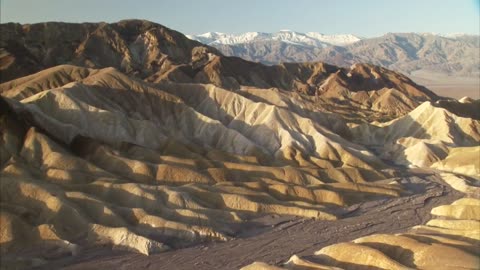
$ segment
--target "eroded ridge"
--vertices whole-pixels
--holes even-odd
[[[406,192],[394,170],[365,147],[347,140],[348,128],[343,120],[326,112],[299,110],[309,102],[281,103],[281,99],[262,102],[253,89],[237,92],[210,85],[169,83],[151,84],[127,76],[111,68],[97,70],[65,66],[60,67],[10,82],[2,91],[1,122],[2,136],[1,153],[1,216],[2,222],[1,251],[16,264],[38,265],[52,259],[81,253],[84,248],[107,245],[144,254],[150,254],[207,241],[225,241],[236,237],[241,223],[266,214],[289,215],[322,220],[336,220],[342,208],[362,201],[402,196]]]

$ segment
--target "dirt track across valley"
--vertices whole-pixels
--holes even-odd
[[[232,241],[219,243],[211,243],[147,256],[121,251],[113,251],[105,249],[89,250],[78,256],[54,262],[43,267],[43,269],[55,269],[60,268],[72,270],[95,269],[191,269],[199,270],[206,269],[238,269],[255,261],[261,261],[273,264],[277,264],[287,260],[294,254],[301,255],[309,255],[327,245],[351,240],[376,233],[394,233],[403,232],[416,225],[424,224],[431,218],[430,212],[433,207],[450,203],[463,196],[460,192],[455,191],[441,181],[439,176],[433,172],[419,171],[409,171],[402,183],[415,194],[398,198],[380,200],[363,203],[349,207],[343,215],[344,218],[337,221],[320,221],[295,218],[286,219],[279,218],[264,222],[264,229],[252,230]]]

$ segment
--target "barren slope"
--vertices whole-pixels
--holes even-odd
[[[62,66],[2,85],[2,146],[1,150],[2,182],[2,221],[6,229],[2,236],[2,251],[9,258],[23,258],[29,254],[35,258],[50,259],[78,253],[84,248],[105,244],[145,254],[149,254],[211,240],[224,241],[235,237],[241,223],[266,214],[290,215],[335,221],[342,207],[367,200],[400,196],[404,191],[391,169],[364,147],[348,141],[329,129],[346,130],[345,122],[329,123],[330,115],[322,112],[297,114],[286,105],[280,106],[273,100],[267,103],[247,98],[252,89],[237,93],[211,85],[166,83],[155,85],[131,78],[111,68],[98,70]]]

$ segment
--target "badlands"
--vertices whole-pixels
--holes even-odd
[[[82,23],[1,24],[0,51],[0,265],[2,269],[416,269],[478,269],[480,232],[480,101],[465,97],[459,100],[441,97],[403,75],[374,65],[358,63],[346,68],[320,63],[287,63],[269,66],[223,55],[214,48],[189,39],[178,32],[148,21],[129,20],[116,23]]]

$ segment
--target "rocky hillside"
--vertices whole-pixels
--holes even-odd
[[[103,23],[84,23],[80,24],[51,22],[28,25],[12,24],[0,24],[1,33],[0,42],[1,51],[0,58],[1,82],[6,81],[33,73],[54,66],[67,63],[88,67],[115,67],[129,74],[144,78],[158,72],[162,73],[170,69],[172,65],[186,64],[191,62],[194,48],[202,45],[198,42],[187,39],[180,33],[155,23],[138,20],[129,20],[111,24]],[[214,53],[215,49],[207,48]]]
[[[264,214],[292,215],[329,220],[337,219],[336,213],[341,207],[369,198],[401,196],[403,190],[386,164],[362,146],[348,141],[338,134],[347,130],[344,121],[328,114],[298,109],[309,105],[298,100],[295,105],[275,103],[275,92],[271,90],[272,101],[259,101],[254,92],[237,93],[210,85],[169,83],[151,84],[131,78],[112,68],[98,70],[69,66],[60,66],[2,85],[1,124],[2,143],[0,148],[2,219],[1,247],[4,254],[27,254],[31,252],[45,258],[58,258],[101,243],[137,252],[149,254],[204,241],[226,241],[235,235],[239,225]]]
[[[269,215],[290,216],[335,221],[362,203],[398,198],[408,205],[410,195],[419,192],[409,184],[411,175],[399,171],[397,166],[433,168],[450,173],[449,180],[458,189],[473,189],[464,182],[474,181],[480,169],[473,161],[479,155],[480,125],[478,120],[466,117],[462,104],[447,103],[437,107],[427,101],[406,115],[390,122],[356,124],[351,121],[371,109],[358,107],[356,116],[348,106],[324,101],[323,105],[340,113],[333,113],[316,109],[319,103],[299,93],[247,87],[234,91],[207,84],[169,82],[151,83],[130,77],[113,68],[91,69],[67,65],[61,65],[1,85],[0,114],[1,222],[0,246],[4,262],[13,267],[47,265],[52,260],[77,256],[92,248],[109,247],[148,255],[211,241],[229,241],[254,224],[255,219]],[[372,90],[381,107],[386,107],[381,102],[404,91]],[[353,75],[372,71],[360,65],[352,70]],[[375,87],[359,79],[350,87]],[[331,83],[342,84],[344,78],[338,75],[331,78]],[[377,68],[379,81],[390,73]],[[472,257],[459,252],[471,265]],[[341,257],[341,252],[335,249],[330,254]],[[397,101],[387,106],[406,106]],[[478,106],[466,100],[467,106]],[[473,178],[457,177],[457,173]],[[419,180],[416,186],[428,183]],[[346,104],[354,101],[343,99]]]

